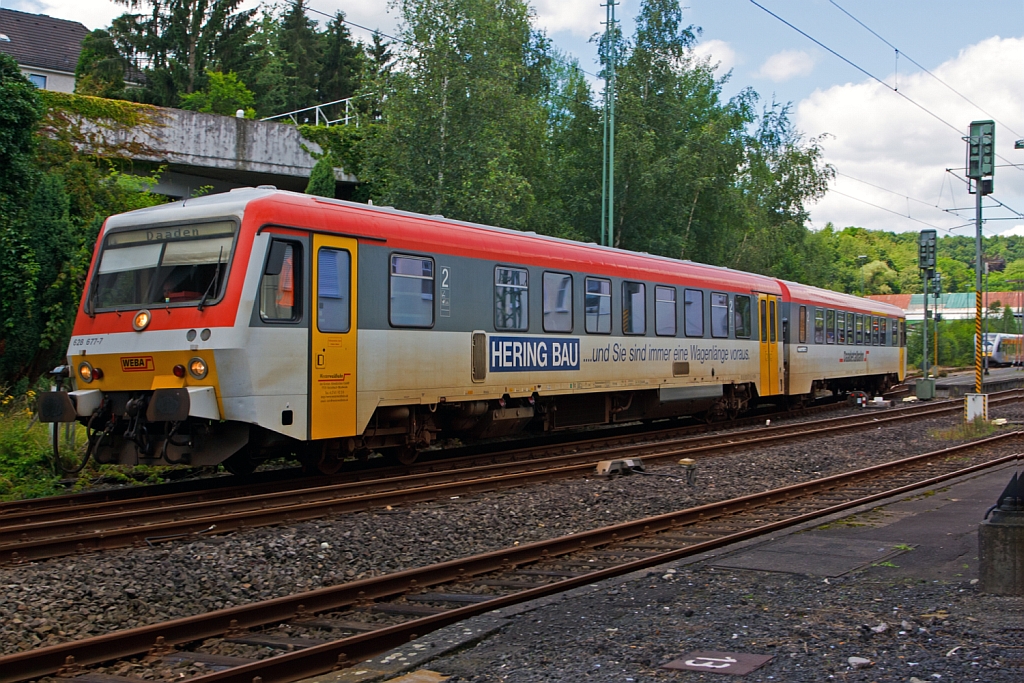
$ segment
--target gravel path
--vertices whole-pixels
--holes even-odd
[[[769,489],[953,445],[930,434],[955,424],[958,418],[950,417],[864,431],[699,460],[697,483],[692,489],[674,478],[635,476],[610,480],[578,479],[391,510],[355,514],[273,528],[265,528],[187,543],[165,543],[156,547],[95,553],[0,569],[0,653],[4,654],[313,589],[341,582],[560,535]],[[1020,419],[1024,411],[1016,406],[994,410],[995,416]],[[651,471],[677,473],[671,465]]]

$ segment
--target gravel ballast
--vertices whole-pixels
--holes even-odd
[[[956,443],[933,437],[934,430],[952,427],[959,418],[950,417],[897,424],[757,450],[745,449],[700,460],[696,486],[691,487],[671,478],[635,476],[616,479],[573,479],[483,495],[254,530],[198,540],[62,558],[0,569],[0,653],[5,654],[303,591],[370,576],[658,514],[782,486],[947,447]],[[1021,417],[1017,405],[993,410],[994,416]],[[677,474],[678,468],[660,465],[649,470]]]

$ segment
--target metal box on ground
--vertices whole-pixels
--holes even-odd
[[[935,396],[935,378],[920,378],[915,383],[916,397],[921,400],[932,400]]]
[[[971,422],[979,418],[986,420],[988,419],[988,394],[978,394],[970,393],[965,395],[965,405],[966,421]]]

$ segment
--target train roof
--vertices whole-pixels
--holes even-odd
[[[394,208],[319,197],[262,186],[255,188],[239,188],[226,193],[186,199],[110,217],[103,231],[142,224],[156,225],[226,216],[243,217],[252,213],[260,224],[271,223],[287,226],[286,214],[301,214],[301,221],[291,221],[291,225],[349,234],[376,240],[385,240],[394,248],[422,250],[427,244],[432,251],[471,257],[485,256],[496,261],[593,272],[597,275],[622,276],[624,271],[644,280],[668,282],[684,278],[698,287],[756,291],[784,295],[798,302],[890,316],[903,316],[902,309],[876,301],[733,269],[521,231],[399,210]],[[340,209],[346,213],[346,224],[340,231],[335,219]],[[431,233],[429,228],[449,228],[453,233]]]
[[[794,282],[779,280],[788,291],[792,301],[815,306],[835,308],[876,315],[902,318],[905,314],[901,308],[883,302]]]

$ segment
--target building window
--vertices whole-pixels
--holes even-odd
[[[641,335],[646,333],[645,284],[634,282],[623,282],[622,288],[623,310],[623,333]]]
[[[528,327],[528,272],[524,269],[497,267],[495,271],[495,329],[503,330],[525,331]]]
[[[35,74],[28,74],[27,78],[36,88],[41,89],[46,89],[47,83],[47,78],[45,75]]]
[[[585,285],[586,333],[608,334],[611,332],[611,280],[592,278],[586,278]]]
[[[567,274],[546,272],[543,275],[543,327],[546,332],[570,332],[573,326],[572,313],[572,276]]]
[[[660,336],[675,336],[677,331],[676,291],[674,287],[656,286],[655,291],[656,305],[655,309],[656,323],[656,334]]]

